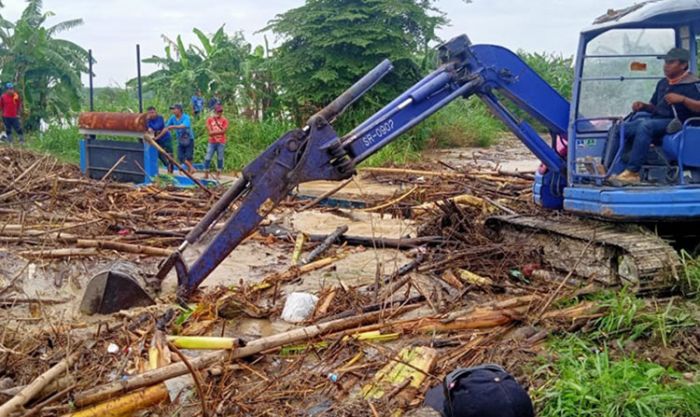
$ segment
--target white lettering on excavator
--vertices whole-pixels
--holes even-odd
[[[394,121],[390,119],[385,122],[379,125],[373,130],[362,137],[362,143],[367,147],[374,145],[377,140],[381,139],[391,132],[394,128]]]

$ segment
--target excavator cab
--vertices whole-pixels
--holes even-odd
[[[661,138],[651,147],[641,171],[642,186],[612,187],[608,179],[624,170],[629,144],[624,135],[625,121],[645,115],[630,114],[633,101],[648,102],[659,80],[664,79],[662,56],[672,48],[679,47],[690,51],[689,70],[697,75],[697,38],[700,34],[700,2],[692,0],[645,1],[620,11],[611,11],[597,19],[593,25],[582,32],[576,62],[568,141],[566,180],[544,173],[538,175],[535,187],[536,200],[545,207],[562,207],[566,210],[611,220],[670,222],[697,219],[700,215],[700,118],[693,117],[678,125],[675,132]]]

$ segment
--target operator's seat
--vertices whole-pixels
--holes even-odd
[[[683,130],[672,135],[666,135],[663,139],[662,146],[665,156],[669,161],[678,163],[681,168],[700,168],[700,126],[688,126],[687,123]]]

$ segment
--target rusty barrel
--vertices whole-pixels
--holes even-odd
[[[147,130],[146,113],[130,113],[108,112],[84,112],[79,114],[78,125],[80,129],[101,130],[117,131],[140,132],[144,132]]]

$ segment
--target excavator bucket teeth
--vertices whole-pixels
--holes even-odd
[[[105,271],[94,276],[89,282],[84,293],[80,307],[80,311],[88,315],[97,314],[110,314],[125,309],[147,306],[155,304],[153,298],[139,285],[137,280],[126,274],[115,271]]]

